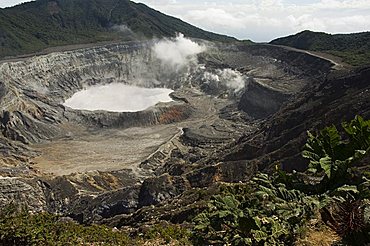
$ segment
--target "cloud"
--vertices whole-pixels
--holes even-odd
[[[201,28],[214,32],[227,34],[242,39],[251,39],[257,41],[269,41],[275,38],[298,32],[306,29],[310,29],[314,31],[321,31],[333,33],[344,33],[365,31],[369,31],[370,15],[370,0],[256,0],[209,0],[205,1],[195,0],[134,0],[137,2],[141,2],[167,14],[172,15]],[[4,7],[13,5],[26,1],[22,0],[0,0],[0,7]]]
[[[238,18],[230,13],[229,13],[222,9],[212,8],[207,8],[209,9],[201,10],[192,10],[187,13],[184,17],[187,19],[190,19],[199,23],[208,23],[208,25],[217,26],[221,26],[225,28],[241,28],[243,27],[243,23],[242,19]]]
[[[140,0],[140,1],[167,14],[178,17],[192,24],[207,30],[230,35],[242,39],[251,39],[257,41],[269,41],[277,37],[283,36],[301,31],[307,29],[315,31],[321,31],[333,33],[344,33],[365,31],[369,30],[370,16],[370,0],[323,0],[309,1],[305,0],[301,1],[285,0],[252,0],[248,1],[234,0],[227,1],[215,0],[211,1],[179,0],[177,2],[171,1]]]
[[[1,0],[0,2],[0,6],[1,8],[13,6],[18,4],[26,2],[30,2],[30,0]]]
[[[323,9],[336,9],[334,10],[343,9],[347,9],[345,10],[352,9],[357,9],[370,8],[370,1],[366,0],[322,0],[318,2],[311,5],[314,6],[312,7]]]

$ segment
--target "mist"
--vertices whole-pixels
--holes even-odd
[[[120,34],[122,40],[140,40],[140,36],[138,35],[129,28],[128,26],[124,25],[113,25],[110,29]]]
[[[169,66],[175,69],[178,69],[188,65],[193,61],[196,61],[196,55],[205,51],[206,51],[206,47],[195,42],[189,39],[184,37],[184,35],[180,33],[176,38],[172,39],[164,39],[155,44],[152,49],[155,55],[164,65]]]
[[[229,68],[227,69],[218,69],[213,72],[204,72],[203,79],[204,79],[206,83],[212,83],[223,84],[227,87],[232,90],[236,93],[245,88],[245,76],[244,76],[239,72]]]
[[[113,30],[119,32],[123,34],[130,34],[130,35],[134,33],[128,26],[124,25],[115,25],[110,28]]]
[[[122,84],[123,83],[113,83],[105,85],[92,86],[76,93],[62,104],[73,109],[94,111],[95,110],[103,110],[113,112],[135,112],[144,110],[161,102],[171,102],[172,100],[169,94],[173,92],[172,90],[163,88],[146,88]]]

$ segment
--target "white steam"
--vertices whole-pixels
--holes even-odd
[[[185,38],[183,34],[180,33],[176,38],[171,40],[167,39],[162,40],[157,43],[153,46],[153,50],[156,57],[161,60],[163,64],[171,67],[177,69],[183,67],[187,65],[196,59],[196,55],[206,50],[206,47],[198,44],[189,39]]]
[[[144,110],[160,102],[168,102],[173,101],[169,95],[173,91],[169,89],[159,88],[150,89],[118,83],[106,84],[108,85],[93,86],[76,93],[69,99],[65,101],[64,105],[74,109],[83,110],[88,110],[92,111],[97,110],[102,110],[114,112],[135,112]]]
[[[203,78],[207,83],[211,83],[214,82],[218,84],[223,84],[235,91],[233,92],[238,92],[244,88],[245,86],[245,78],[240,72],[227,68],[229,69],[217,69],[214,73],[208,72],[204,72]]]
[[[128,26],[124,25],[114,25],[113,27],[112,25],[112,30],[119,32],[123,34],[134,34],[134,33]]]

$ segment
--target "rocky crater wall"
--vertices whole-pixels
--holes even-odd
[[[302,52],[287,49],[282,47],[267,45],[237,45],[224,47],[219,48],[224,51],[217,56],[211,57],[214,59],[208,59],[209,67],[221,60],[223,65],[237,70],[249,78],[248,83],[238,103],[237,107],[245,112],[251,117],[257,119],[262,119],[270,116],[278,111],[284,103],[288,102],[293,96],[301,91],[321,83],[332,70],[334,65],[331,61]]]
[[[287,51],[273,46],[223,47],[212,46],[205,52],[198,55],[198,60],[191,60],[188,66],[172,68],[162,63],[154,56],[151,43],[139,43],[119,44],[46,55],[12,63],[0,64],[0,103],[3,110],[0,114],[2,153],[16,160],[5,160],[14,172],[6,172],[10,176],[28,176],[14,180],[0,179],[0,201],[11,199],[28,203],[31,207],[72,216],[80,221],[88,221],[131,213],[142,207],[163,202],[195,187],[206,187],[218,181],[235,182],[246,181],[257,168],[242,158],[225,162],[225,148],[233,144],[243,143],[244,149],[244,139],[238,140],[243,133],[251,134],[260,129],[260,122],[253,119],[265,119],[279,111],[287,102],[305,88],[321,81],[331,69],[330,62],[301,53]],[[47,150],[49,155],[57,147],[64,149],[67,145],[108,149],[107,154],[112,158],[107,145],[113,145],[143,136],[139,134],[133,135],[118,130],[135,126],[148,127],[169,123],[170,136],[159,146],[150,146],[145,150],[146,160],[139,163],[125,165],[130,154],[144,144],[144,140],[136,141],[131,149],[123,155],[123,147],[117,150],[118,160],[126,159],[118,164],[119,171],[93,171],[56,177],[50,174],[38,173],[36,178],[29,173],[32,168],[29,157],[36,155],[29,147],[37,143],[51,144],[55,139],[61,140]],[[175,90],[173,96],[177,102],[157,106],[141,112],[129,113],[95,112],[72,110],[61,105],[65,99],[87,86],[116,82],[148,87],[167,87]],[[161,132],[153,130],[152,141],[156,141]],[[242,115],[246,113],[252,120],[245,122]],[[241,149],[233,149],[232,156],[237,156]],[[19,187],[14,190],[8,188],[13,182]],[[94,151],[90,151],[89,161],[94,159]],[[20,195],[23,191],[36,199]],[[94,135],[90,138],[85,135],[80,138],[79,133]],[[221,117],[221,112],[228,113],[227,117]],[[113,130],[105,135],[105,129]],[[308,67],[312,61],[315,68]],[[57,159],[59,165],[64,160]],[[105,158],[99,164],[107,162]],[[40,159],[45,162],[50,160]]]
[[[147,87],[158,87],[177,88],[181,86],[180,79],[173,71],[166,70],[159,61],[154,58],[149,43],[133,43],[88,49],[59,53],[54,53],[13,63],[3,63],[0,67],[0,78],[1,84],[0,88],[1,104],[3,110],[1,114],[2,130],[5,137],[24,143],[34,143],[44,139],[48,139],[63,134],[59,130],[57,125],[62,122],[72,120],[78,116],[85,116],[86,120],[93,120],[91,114],[76,112],[77,116],[72,115],[74,111],[69,111],[69,118],[65,117],[65,109],[61,104],[76,92],[90,85],[118,82]],[[129,115],[115,114],[116,121],[112,122],[113,126],[118,126],[118,119]],[[150,118],[157,117],[161,112],[151,114]],[[112,119],[114,114],[108,114],[106,118]],[[132,118],[139,118],[134,113]]]
[[[61,104],[75,92],[91,85],[118,82],[147,87],[164,87],[176,89],[186,86],[198,86],[212,94],[212,90],[220,93],[221,83],[211,84],[204,88],[204,71],[197,66],[187,66],[174,69],[161,63],[153,54],[151,42],[120,44],[45,55],[13,63],[3,63],[0,67],[0,93],[2,109],[1,118],[3,135],[13,140],[30,143],[62,134],[56,125],[64,121],[85,116],[87,121],[105,117],[93,117],[87,113],[80,113],[75,117],[69,112],[69,118],[65,118],[65,109]],[[330,62],[304,54],[285,50],[278,47],[258,45],[259,46],[245,46],[230,48],[212,49],[203,61],[208,69],[230,68],[239,70],[243,74],[251,78],[264,78],[260,80],[248,80],[251,84],[242,97],[238,108],[250,113],[252,117],[263,117],[275,112],[283,102],[289,99],[289,95],[301,90],[306,84],[308,80],[322,78],[330,68]],[[119,119],[126,116],[119,115],[113,125],[117,127]],[[106,116],[112,120],[112,113]]]

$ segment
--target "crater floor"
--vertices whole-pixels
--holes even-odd
[[[230,125],[228,129],[234,129],[227,120],[220,119],[218,115],[219,110],[231,103],[230,100],[211,97],[195,89],[178,90],[175,95],[188,101],[193,111],[192,116],[180,122],[162,125],[156,125],[145,127],[132,127],[125,129],[86,129],[74,124],[67,124],[63,127],[66,136],[61,138],[39,144],[32,145],[33,148],[41,154],[33,159],[33,168],[44,173],[50,173],[57,176],[78,173],[83,173],[91,171],[116,171],[124,169],[130,170],[134,173],[139,176],[141,171],[139,165],[166,145],[170,145],[172,140],[181,138],[183,128],[200,129],[199,133],[203,133],[208,136],[214,135],[215,139],[221,138],[222,133],[215,130],[206,129],[204,126],[224,123]],[[229,135],[226,131],[225,139],[229,139],[233,135]],[[223,130],[227,130],[227,126],[224,126]]]
[[[103,131],[94,132],[88,131],[81,132],[70,138],[55,140],[49,143],[38,144],[33,146],[36,150],[40,151],[41,155],[35,158],[33,167],[45,173],[51,173],[55,175],[66,175],[74,173],[83,173],[91,171],[113,171],[125,169],[135,169],[135,165],[145,160],[151,154],[156,151],[159,147],[167,142],[180,131],[175,125],[170,126],[140,127],[130,128],[122,130],[112,129],[107,129]]]

